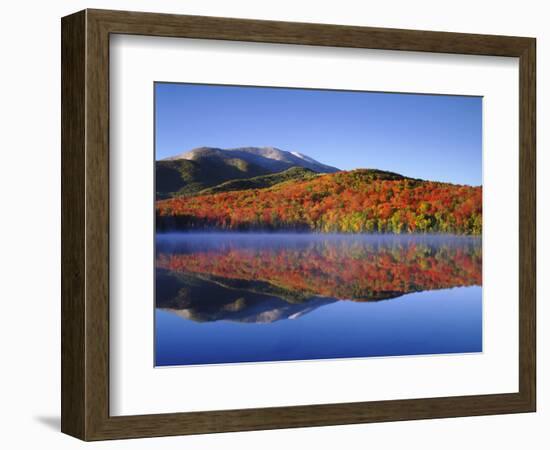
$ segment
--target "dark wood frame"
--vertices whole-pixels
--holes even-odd
[[[222,432],[435,418],[525,412],[536,410],[536,286],[536,180],[535,67],[536,39],[528,38],[344,26],[99,10],[87,10],[62,18],[62,431],[84,440],[94,440]],[[520,123],[519,155],[520,166],[519,209],[520,226],[519,291],[519,393],[367,402],[131,416],[109,416],[109,69],[109,36],[116,33],[142,35],[394,50],[519,57],[520,93],[519,111]]]

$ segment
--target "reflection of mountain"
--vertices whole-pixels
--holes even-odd
[[[227,320],[248,323],[269,323],[283,319],[295,319],[321,306],[331,303],[337,300],[322,298],[302,299],[302,303],[292,303],[282,298],[255,290],[253,286],[248,290],[243,284],[241,288],[231,288],[218,282],[191,275],[179,275],[157,268],[156,281],[157,285],[156,294],[156,306],[176,314],[182,317],[199,322],[207,322],[219,320]]]
[[[338,300],[370,301],[394,298],[408,293],[461,286],[481,285],[481,244],[479,240],[466,240],[460,245],[432,245],[412,240],[390,245],[347,240],[325,241],[320,240],[301,246],[259,246],[227,245],[199,250],[191,248],[179,249],[175,252],[168,252],[161,248],[157,256],[157,307],[180,311],[179,315],[199,321],[228,319],[246,322],[269,322],[283,318],[296,317],[320,306]]]

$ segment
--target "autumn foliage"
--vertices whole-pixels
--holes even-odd
[[[267,188],[178,197],[156,202],[157,225],[158,229],[201,229],[208,228],[228,230],[297,230],[323,232],[362,233],[366,232],[393,233],[418,233],[429,232],[479,235],[482,230],[482,188],[444,183],[418,180],[366,169],[359,169],[353,171],[319,175],[310,179],[285,182]]]
[[[284,247],[274,249],[234,248],[228,247],[223,249],[190,253],[161,253],[157,256],[156,267],[174,272],[217,277],[224,279],[266,282],[279,288],[306,294],[342,299],[365,300],[394,297],[412,292],[482,284],[482,258],[480,245],[446,246],[433,247],[423,244],[411,243],[395,246],[365,246],[342,243],[325,243],[300,249]]]

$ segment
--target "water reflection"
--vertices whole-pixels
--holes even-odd
[[[161,235],[157,236],[156,263],[156,307],[197,322],[228,321],[247,323],[270,323],[284,319],[297,319],[318,308],[339,301],[367,302],[391,299],[415,292],[481,285],[482,250],[480,238],[449,236],[379,236],[249,234],[229,233]]]

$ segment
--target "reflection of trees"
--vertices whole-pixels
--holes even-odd
[[[340,299],[369,300],[393,297],[412,292],[482,284],[481,272],[482,258],[480,242],[474,243],[469,241],[463,245],[432,245],[415,242],[404,242],[392,245],[339,241],[320,241],[301,248],[247,248],[227,246],[222,248],[188,253],[158,253],[156,262],[157,268],[180,274],[190,274],[214,278],[227,284],[243,281],[272,286],[276,290],[295,293],[304,296],[320,296]]]

